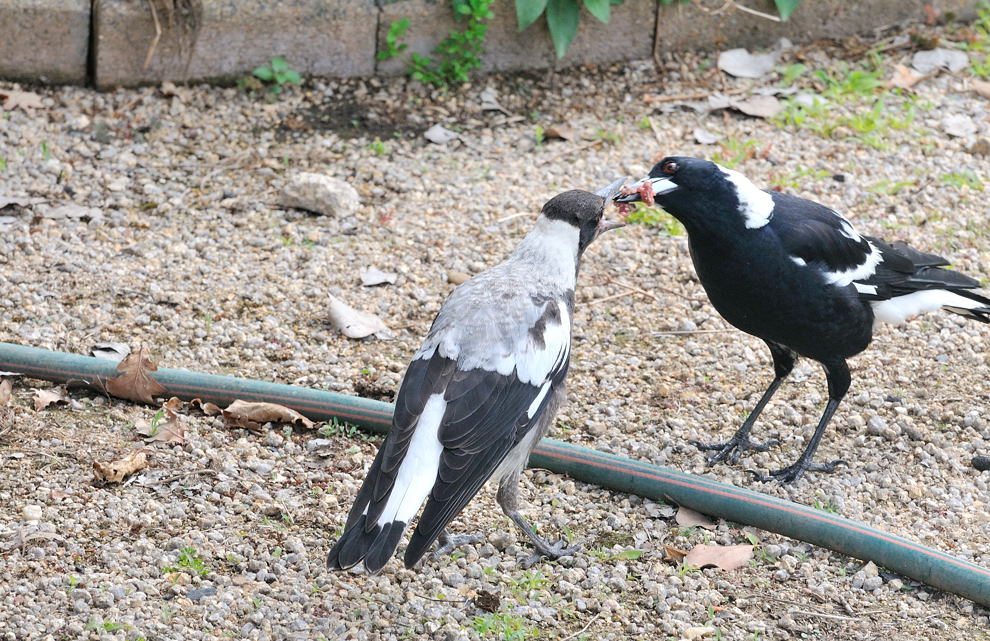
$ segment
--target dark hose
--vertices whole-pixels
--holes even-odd
[[[529,465],[568,475],[580,481],[657,500],[668,500],[706,514],[774,532],[880,565],[900,574],[990,607],[990,570],[908,540],[838,516],[789,501],[708,479],[545,438],[533,453]],[[236,399],[275,402],[286,405],[317,421],[337,418],[381,434],[389,429],[392,412],[391,404],[314,389],[172,369],[160,368],[152,376],[172,394],[186,400],[197,398],[223,406]],[[108,360],[0,343],[0,370],[58,382],[77,381],[102,390],[100,381],[117,375],[116,363]]]

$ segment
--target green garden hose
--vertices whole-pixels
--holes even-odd
[[[990,570],[908,540],[826,512],[775,497],[711,480],[545,438],[531,456],[530,465],[570,476],[576,480],[661,501],[670,501],[712,516],[774,532],[880,565],[900,574],[990,607]],[[151,374],[173,395],[186,400],[197,398],[224,406],[236,399],[273,402],[286,405],[317,421],[336,418],[380,434],[389,430],[393,405],[382,402],[295,386],[162,368]],[[60,382],[74,381],[102,390],[101,381],[119,374],[113,361],[8,344],[0,342],[0,371],[18,372],[30,377]]]

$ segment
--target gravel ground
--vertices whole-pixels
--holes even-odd
[[[670,56],[659,75],[650,62],[542,75],[497,75],[443,95],[401,80],[342,82],[311,79],[272,102],[238,89],[206,86],[99,93],[79,88],[38,89],[45,107],[5,112],[0,129],[0,195],[65,200],[90,208],[85,217],[55,217],[44,204],[0,211],[0,340],[84,354],[102,340],[148,346],[158,364],[388,398],[451,285],[448,272],[474,273],[500,260],[525,233],[543,202],[562,189],[599,187],[618,175],[641,176],[659,152],[724,158],[756,181],[819,200],[847,214],[861,230],[946,255],[957,268],[985,280],[990,273],[990,232],[980,180],[987,181],[987,100],[972,92],[969,73],[943,74],[916,85],[916,97],[888,95],[884,120],[865,142],[856,125],[841,124],[829,135],[728,112],[698,113],[672,97],[740,90],[754,84],[712,72],[710,56]],[[397,559],[378,577],[328,573],[323,560],[378,443],[345,430],[243,432],[191,410],[181,415],[185,444],[150,443],[151,468],[125,486],[95,486],[91,463],[115,459],[142,445],[133,427],[156,409],[74,390],[69,405],[34,411],[31,388],[45,383],[15,378],[13,399],[0,420],[0,639],[733,639],[987,639],[990,612],[967,601],[808,544],[722,521],[714,531],[677,526],[666,506],[531,469],[522,481],[529,516],[552,536],[567,531],[586,544],[577,556],[523,570],[529,549],[498,511],[488,487],[454,523],[454,532],[482,531],[488,541],[408,572]],[[580,278],[569,394],[554,437],[812,504],[990,567],[989,473],[973,469],[972,456],[990,453],[990,328],[946,313],[879,330],[871,350],[852,360],[853,386],[827,433],[817,458],[850,462],[833,475],[809,475],[790,487],[755,483],[744,470],[779,468],[796,458],[825,404],[824,378],[815,363],[801,363],[757,424],[755,438],[778,437],[781,446],[711,469],[687,440],[729,436],[765,388],[773,372],[763,343],[729,328],[707,304],[676,226],[629,225],[590,249]],[[275,205],[280,188],[300,170],[324,173],[352,183],[364,204],[348,218],[317,216]],[[664,559],[663,546],[748,543],[759,545],[753,562],[737,571],[684,569]],[[327,292],[381,317],[393,330],[393,339],[344,339],[326,321]],[[815,45],[790,52],[784,60],[838,73],[881,41]],[[362,288],[358,276],[368,266],[399,274],[393,286]],[[461,134],[444,147],[427,142],[420,133],[437,122]],[[866,114],[874,100],[834,100],[832,114]],[[884,78],[912,56],[908,47],[883,52]],[[537,128],[564,124],[577,138],[537,141]],[[976,131],[954,138],[943,132],[950,115],[968,119]],[[493,87],[505,111],[481,111],[479,93]],[[724,136],[721,146],[695,143],[696,127]],[[953,27],[927,33],[958,40]],[[755,85],[780,86],[776,73]],[[815,88],[808,73],[797,84]]]

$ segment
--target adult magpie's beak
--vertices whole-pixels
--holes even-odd
[[[627,188],[628,194],[615,197],[614,200],[619,203],[626,203],[637,202],[641,200],[641,196],[640,192],[643,186],[648,183],[651,185],[653,194],[657,196],[674,191],[680,187],[666,176],[654,177],[647,176],[641,180],[631,185]]]
[[[625,182],[625,177],[616,180],[608,185],[597,190],[593,193],[600,196],[604,199],[606,204],[616,198]],[[600,221],[596,229],[596,236],[608,231],[625,226],[626,222],[611,220],[607,220],[603,217]]]

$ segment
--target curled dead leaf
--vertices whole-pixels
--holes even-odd
[[[65,396],[65,388],[57,387],[49,389],[41,389],[31,388],[35,392],[34,401],[34,406],[36,411],[41,411],[54,404],[67,404],[68,400]]]
[[[676,563],[680,563],[688,553],[687,551],[681,550],[672,546],[663,544],[664,560]]]
[[[185,442],[185,428],[179,421],[178,416],[173,408],[177,402],[180,407],[182,402],[175,397],[166,402],[150,421],[143,419],[135,420],[135,431],[145,437],[145,442],[153,442],[158,441],[168,443],[176,443],[181,444]]]
[[[9,89],[4,89],[0,88],[0,97],[4,98],[3,106],[4,110],[9,111],[19,108],[23,111],[27,111],[34,108],[43,108],[41,96],[32,92],[27,92]]]
[[[685,527],[700,527],[711,530],[715,529],[717,524],[704,514],[683,506],[679,506],[674,518],[678,524]]]
[[[120,459],[104,463],[94,460],[93,467],[96,480],[103,483],[120,483],[129,475],[148,467],[147,450],[139,449]]]
[[[911,68],[901,64],[896,64],[894,68],[894,74],[889,84],[894,88],[909,89],[928,76],[924,74],[920,74],[911,69]]]
[[[273,422],[287,423],[311,429],[315,426],[313,422],[295,410],[279,404],[263,402],[251,402],[240,400],[236,400],[221,412],[229,426],[241,427],[256,431],[260,430],[264,423]]]
[[[354,309],[330,293],[329,297],[330,301],[328,313],[331,324],[349,338],[364,338],[373,334],[388,334],[388,328],[379,317],[372,314]]]
[[[8,378],[3,378],[0,382],[0,407],[6,406],[10,400],[12,392],[12,381]]]
[[[574,140],[577,138],[577,134],[571,126],[563,123],[559,123],[548,126],[543,133],[545,139],[555,138],[567,141]]]
[[[690,550],[684,558],[684,564],[691,566],[701,568],[709,566],[715,566],[728,571],[743,567],[753,556],[753,545],[738,545],[724,546],[699,544]]]
[[[147,373],[157,370],[157,365],[150,360],[146,348],[142,346],[134,353],[130,354],[116,367],[122,374],[107,381],[105,386],[108,393],[119,398],[145,403],[151,405],[155,404],[154,397],[166,395],[169,391]]]
[[[190,406],[201,411],[208,416],[218,415],[222,413],[222,409],[214,403],[195,398],[190,401]]]

